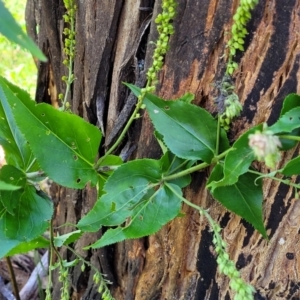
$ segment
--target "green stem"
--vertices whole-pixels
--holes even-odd
[[[298,136],[284,135],[278,135],[279,138],[292,140],[299,141],[300,141],[300,137]]]
[[[40,176],[44,175],[44,172],[42,171],[38,171],[34,172],[26,173],[26,177],[29,179],[35,178]]]
[[[219,152],[219,148],[220,132],[221,128],[220,127],[220,115],[218,114],[217,130],[216,146],[216,148],[215,153],[218,154]]]
[[[185,203],[191,207],[199,211],[200,215],[204,215],[213,229],[216,224],[215,222],[206,210],[199,206],[191,202],[183,197],[179,194],[178,194],[176,190],[172,188],[172,186],[167,183],[164,184],[180,199]]]
[[[257,171],[252,170],[250,170],[247,172],[254,174],[264,177],[270,178],[271,179],[282,183],[296,188],[299,189],[300,189],[300,184],[296,184],[289,182],[291,181],[286,179],[282,179],[272,176],[263,176],[267,174],[265,174]]]
[[[211,164],[203,162],[203,163],[197,165],[182,171],[175,174],[174,174],[164,177],[163,178],[164,181],[168,181],[176,179],[200,170],[205,168],[211,165]],[[232,148],[231,148],[216,156],[214,157],[213,162],[213,163],[217,163],[220,160],[227,155],[228,152],[232,150]]]

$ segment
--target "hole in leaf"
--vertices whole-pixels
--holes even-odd
[[[164,108],[165,110],[169,110],[171,108],[169,106],[165,106]]]
[[[140,220],[143,220],[143,216],[141,214],[139,217]]]
[[[289,120],[293,120],[293,117],[290,117]]]
[[[81,179],[79,178],[75,181],[78,183],[82,182],[81,181]]]
[[[40,115],[44,117],[45,115],[45,113],[43,113]]]
[[[75,161],[78,160],[78,156],[74,155],[73,157]]]
[[[134,187],[133,186],[129,186],[129,188],[133,189]]]

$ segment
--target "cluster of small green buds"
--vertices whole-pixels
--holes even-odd
[[[255,291],[254,287],[247,283],[240,277],[240,273],[236,268],[233,261],[229,257],[228,253],[226,251],[226,243],[222,239],[220,235],[221,228],[218,224],[214,224],[212,229],[214,233],[213,242],[217,256],[217,262],[220,272],[229,277],[230,281],[230,285],[231,289],[235,292],[234,300],[252,300],[254,299],[253,295]]]
[[[256,157],[260,161],[264,161],[267,167],[274,169],[281,158],[280,151],[281,143],[279,137],[275,135],[272,131],[268,130],[267,126],[265,123],[262,132],[257,131],[253,134],[249,134],[249,145],[253,150]]]
[[[64,37],[65,35],[64,42],[64,50],[65,58],[62,63],[68,68],[68,76],[62,76],[62,81],[65,82],[67,87],[65,95],[61,94],[58,95],[59,100],[63,101],[63,109],[65,109],[68,93],[70,89],[70,85],[71,85],[75,78],[73,72],[73,65],[75,54],[75,48],[76,44],[75,35],[75,19],[76,11],[77,7],[74,0],[64,0],[64,4],[67,12],[63,16],[64,22],[69,24],[69,28],[65,27],[63,31]]]
[[[220,125],[227,131],[231,122],[233,118],[239,116],[242,109],[242,105],[239,101],[239,97],[234,91],[235,88],[232,82],[231,77],[227,74],[225,74],[221,81],[219,81],[214,85],[217,90],[217,96],[214,100],[216,105],[217,105],[219,117]]]
[[[93,279],[94,283],[98,286],[97,292],[102,295],[101,296],[102,300],[115,300],[112,296],[107,286],[107,284],[111,284],[111,282],[109,282],[103,278],[103,277],[100,272],[95,272],[94,276],[93,274]]]
[[[58,281],[62,283],[61,294],[61,300],[68,300],[70,299],[69,290],[69,285],[68,270],[67,268],[60,266],[59,273]]]
[[[164,56],[167,52],[168,48],[168,44],[170,36],[174,33],[174,28],[171,22],[176,14],[176,8],[177,4],[175,0],[162,0],[162,12],[156,17],[155,22],[157,24],[157,28],[159,35],[154,52],[153,57],[153,62],[147,73],[148,82],[152,82],[149,87],[154,86],[157,82],[157,74],[161,69],[163,65]]]
[[[240,115],[240,113],[242,110],[242,106],[237,95],[233,91],[230,95],[225,98],[224,102],[224,106],[225,110],[224,111],[220,116],[220,124],[225,130],[229,130],[230,122],[231,124],[232,119]]]
[[[248,33],[245,27],[247,23],[251,18],[251,14],[250,11],[258,4],[258,0],[241,0],[236,12],[233,17],[234,22],[231,28],[231,38],[228,42],[227,45],[229,49],[229,54],[227,68],[226,73],[231,74],[238,68],[238,64],[235,62],[233,62],[233,58],[235,55],[237,50],[244,51],[244,46],[245,38]]]

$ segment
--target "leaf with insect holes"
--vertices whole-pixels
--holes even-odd
[[[98,175],[94,167],[94,163],[97,155],[101,137],[100,131],[94,126],[88,123],[78,116],[65,112],[58,111],[53,107],[45,103],[37,104],[26,97],[23,97],[23,93],[14,94],[9,83],[0,77],[1,102],[2,106],[9,105],[17,125],[20,130],[25,137],[41,168],[52,180],[64,186],[72,188],[83,188],[89,180],[94,186],[98,181]]]
[[[163,185],[149,197],[143,198],[132,211],[132,216],[124,226],[125,227],[119,227],[106,231],[102,237],[88,248],[98,248],[128,239],[139,238],[153,234],[163,227],[168,222],[178,216],[181,205],[181,199],[176,196],[168,187]],[[180,187],[171,183],[169,184],[181,197],[182,192]]]
[[[300,107],[297,107],[290,110],[281,116],[276,123],[269,127],[269,130],[276,134],[281,133],[289,133],[293,131],[295,129],[300,128]]]
[[[197,106],[181,101],[166,101],[154,95],[147,93],[144,99],[144,103],[155,128],[163,137],[163,141],[173,154],[181,158],[191,160],[202,160],[205,162],[210,163],[216,153],[217,127],[218,129],[217,121],[205,110]],[[225,131],[221,128],[220,135],[220,151],[224,151],[229,148],[229,143]],[[137,97],[140,93],[140,89],[134,85],[126,84]]]
[[[281,117],[285,114],[291,110],[300,106],[300,95],[298,95],[293,93],[286,96],[286,97],[283,102],[282,108],[280,113],[280,117]],[[282,145],[281,149],[285,151],[286,151],[294,147],[298,142],[293,140],[282,138],[280,138],[281,143]],[[289,135],[298,136],[300,135],[300,128],[296,128],[289,132],[288,133]],[[284,134],[283,131],[282,134]]]

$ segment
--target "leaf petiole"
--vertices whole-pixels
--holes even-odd
[[[218,155],[213,158],[212,163],[206,163],[204,162],[192,167],[182,171],[162,178],[164,181],[168,181],[176,179],[192,173],[196,171],[198,171],[218,162],[220,160],[225,157],[228,153],[228,152],[232,150],[232,148],[229,149]]]

